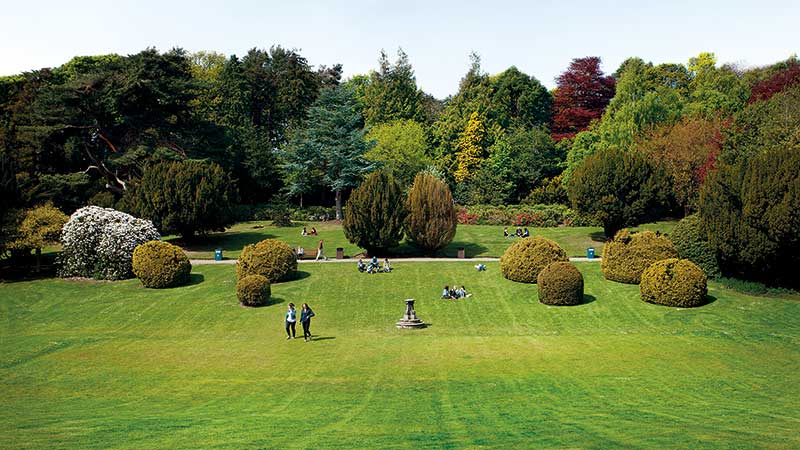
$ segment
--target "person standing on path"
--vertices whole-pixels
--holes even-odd
[[[287,339],[294,339],[296,334],[296,311],[294,303],[289,303],[287,311],[285,317],[285,327],[287,334]]]
[[[317,257],[316,255],[315,261],[319,260],[320,258],[324,258],[325,262],[329,259],[325,256],[323,246],[323,240],[320,240],[318,244],[317,253]]]
[[[311,309],[307,303],[303,303],[301,310],[301,318],[300,318],[303,329],[304,341],[306,342],[310,341],[312,337],[310,331],[310,319],[316,315]]]

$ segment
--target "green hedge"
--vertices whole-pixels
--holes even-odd
[[[680,220],[670,235],[670,238],[675,246],[681,258],[689,259],[703,269],[707,276],[714,278],[720,276],[720,271],[715,252],[708,240],[707,235],[699,215],[695,214],[686,217]]]
[[[699,266],[687,259],[670,258],[655,262],[644,271],[641,278],[640,290],[641,298],[645,302],[677,307],[693,307],[702,305],[707,302],[707,277]]]
[[[601,267],[605,278],[612,281],[633,284],[639,284],[642,272],[654,262],[664,259],[677,257],[678,253],[671,241],[665,235],[648,231],[632,234],[626,228],[618,232],[612,241],[605,244],[602,255]]]
[[[525,283],[536,283],[538,275],[545,267],[554,262],[569,260],[567,254],[555,241],[539,236],[520,239],[509,247],[500,258],[501,271],[504,277],[510,280]]]
[[[544,304],[551,305],[577,305],[583,302],[584,286],[584,281],[581,273],[571,262],[554,262],[543,269],[539,274],[537,278],[538,292],[539,301]]]
[[[478,225],[496,225],[542,227],[571,226],[594,226],[598,224],[578,215],[572,210],[566,206],[558,204],[551,205],[518,205],[498,206],[486,205],[460,206],[457,210],[459,224]]]
[[[270,284],[267,278],[261,275],[249,275],[239,279],[236,286],[237,294],[240,303],[244,306],[258,306],[265,305],[268,301],[271,295],[271,289]]]
[[[133,254],[132,269],[135,276],[140,279],[143,285],[148,288],[164,288],[177,286],[185,284],[189,281],[192,266],[188,258],[181,248],[170,243],[153,240],[140,245],[135,248]]]
[[[289,245],[281,241],[268,239],[244,247],[240,255],[236,268],[239,279],[249,275],[257,274],[266,277],[272,283],[291,279],[297,272],[297,257]]]

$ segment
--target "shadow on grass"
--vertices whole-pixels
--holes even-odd
[[[311,276],[312,275],[308,272],[304,271],[297,271],[294,276],[290,279],[285,282],[288,282],[305,279]]]
[[[229,251],[240,250],[246,245],[253,244],[265,239],[270,239],[278,237],[270,233],[255,231],[239,231],[233,232],[216,233],[203,236],[199,236],[192,239],[176,238],[170,240],[169,242],[179,246],[190,252],[212,252],[218,248]]]
[[[204,274],[192,273],[191,272],[189,282],[184,286],[192,286],[197,285],[203,282],[204,280]]]
[[[606,237],[604,233],[605,232],[600,231],[598,232],[591,232],[589,236],[592,241],[597,242],[607,242],[608,239]]]
[[[717,301],[717,297],[711,295],[707,295],[705,299],[706,300],[704,304],[700,305],[700,307],[705,306],[707,306]]]
[[[589,304],[594,302],[597,300],[596,297],[590,294],[584,294],[582,302],[577,306]]]
[[[315,341],[336,340],[336,337],[330,336],[323,336],[321,337],[312,337],[312,342]]]

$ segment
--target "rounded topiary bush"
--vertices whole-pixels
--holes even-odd
[[[513,281],[528,283],[536,283],[538,275],[545,267],[554,262],[570,260],[565,251],[555,242],[540,236],[536,236],[528,238],[521,239],[509,247],[500,258],[501,271],[504,277]]]
[[[709,242],[701,219],[697,213],[686,217],[680,220],[670,235],[670,238],[675,246],[678,253],[681,258],[688,259],[696,264],[710,277],[716,277],[720,275],[720,269],[717,261],[716,254]]]
[[[706,303],[707,289],[707,277],[699,266],[687,259],[670,258],[656,262],[646,269],[641,277],[640,292],[642,300],[646,302],[678,307],[693,307],[702,305]]]
[[[237,283],[236,287],[238,299],[243,306],[258,306],[265,305],[268,301],[271,295],[271,291],[270,284],[267,278],[261,275],[254,274],[242,277]]]
[[[612,241],[605,244],[602,255],[601,267],[605,278],[612,281],[631,284],[639,284],[642,272],[654,262],[664,259],[677,257],[678,253],[671,241],[664,235],[648,231],[631,234],[626,228],[617,233]]]
[[[268,239],[244,247],[237,263],[237,277],[241,279],[246,276],[256,274],[266,277],[272,283],[291,279],[297,271],[297,259],[296,255],[289,245],[281,241]]]
[[[164,288],[178,286],[188,283],[192,266],[188,258],[181,248],[172,244],[160,241],[150,241],[136,247],[133,253],[133,274],[140,279],[144,286],[150,288]]]
[[[89,206],[76,210],[62,229],[61,236],[62,251],[58,261],[60,265],[59,275],[63,277],[86,277],[99,279],[118,280],[132,277],[132,257],[134,249],[145,242],[160,239],[160,235],[152,223],[112,209]]]
[[[551,305],[577,305],[583,302],[584,284],[583,276],[580,271],[570,262],[555,262],[545,267],[539,274],[537,278],[539,301],[544,304]]]

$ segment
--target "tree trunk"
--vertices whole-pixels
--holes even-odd
[[[336,219],[341,221],[343,217],[342,212],[342,193],[340,189],[335,190],[336,212]]]
[[[37,248],[35,251],[36,257],[36,268],[35,272],[38,273],[40,272],[41,264],[41,248]]]
[[[303,195],[304,194],[300,193],[299,200],[299,206],[302,210],[303,206]]]

